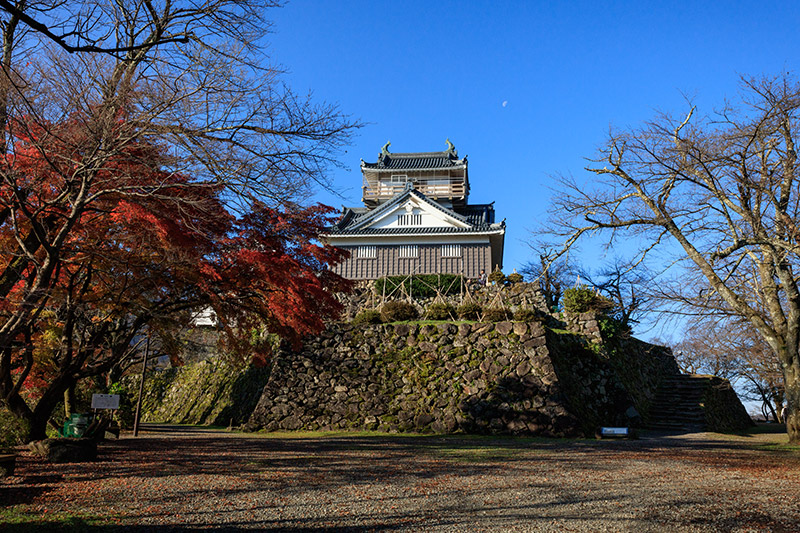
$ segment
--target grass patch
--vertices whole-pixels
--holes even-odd
[[[800,455],[800,445],[795,444],[791,444],[787,443],[774,443],[754,444],[753,448],[761,451],[784,452]]]
[[[472,463],[495,462],[503,462],[521,455],[530,453],[531,450],[522,450],[518,448],[474,446],[474,447],[445,448],[431,450],[438,456],[456,462]]]
[[[723,439],[727,437],[730,440],[735,440],[739,438],[751,438],[764,440],[767,439],[775,441],[784,440],[788,439],[785,424],[774,424],[760,423],[752,427],[742,430],[728,432],[722,433],[718,433]]]
[[[503,462],[511,459],[529,457],[533,455],[538,457],[562,453],[569,447],[576,444],[595,443],[581,439],[559,439],[540,437],[524,437],[481,435],[442,435],[431,437],[429,441],[420,441],[410,444],[415,448],[440,458],[456,462],[472,463],[491,462]]]
[[[761,423],[747,430],[728,433],[714,433],[715,437],[718,439],[742,445],[746,448],[757,451],[771,451],[796,453],[800,453],[800,444],[789,444],[784,424],[769,424]]]
[[[568,330],[564,329],[554,328],[550,328],[548,327],[549,330],[554,333],[562,335],[575,335],[577,334],[573,331]]]
[[[37,533],[53,531],[84,532],[94,527],[107,526],[114,517],[108,516],[102,516],[79,512],[57,512],[49,514],[45,517],[39,512],[31,511],[25,506],[0,509],[0,524],[7,526],[13,526],[13,531]]]
[[[772,434],[779,434],[786,435],[786,424],[763,423],[759,423],[745,431],[740,433],[749,435]]]

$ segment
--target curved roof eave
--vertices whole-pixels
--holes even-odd
[[[460,231],[410,231],[406,228],[402,229],[406,231],[400,231],[400,228],[394,228],[390,231],[382,231],[360,232],[322,233],[319,237],[328,238],[354,238],[384,236],[408,236],[412,235],[416,237],[429,236],[477,235],[503,235],[505,232],[505,227],[495,228],[485,230],[470,230],[468,229]]]
[[[376,164],[362,163],[360,168],[372,171],[391,173],[397,173],[401,171],[410,172],[420,172],[440,170],[461,169],[466,169],[467,165],[463,163],[461,164],[455,164],[446,166],[424,167],[416,168],[412,167],[408,168],[401,168],[381,167]]]

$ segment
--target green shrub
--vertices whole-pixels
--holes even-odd
[[[463,320],[479,320],[482,313],[482,307],[477,303],[473,301],[469,300],[464,302],[460,305],[458,307],[456,311],[459,318]]]
[[[483,320],[487,322],[498,322],[507,320],[511,320],[512,315],[511,311],[506,308],[502,307],[489,307],[484,310],[483,315]]]
[[[606,315],[602,315],[598,317],[598,324],[602,338],[609,340],[629,336],[632,332],[630,327],[624,324],[619,320],[613,317]]]
[[[456,316],[456,310],[454,306],[448,303],[442,303],[434,302],[426,310],[425,318],[432,320],[453,320]]]
[[[504,282],[506,278],[502,271],[498,268],[489,274],[488,279],[489,282],[494,282],[500,284]]]
[[[369,309],[360,312],[353,318],[352,323],[354,325],[379,324],[382,322],[381,317],[381,312],[375,309]]]
[[[514,315],[514,320],[522,322],[528,322],[537,321],[541,320],[540,313],[533,309],[527,308],[521,308],[516,311]]]
[[[138,389],[139,379],[138,375],[136,378],[125,383],[115,382],[110,385],[107,392],[109,394],[118,394],[120,398],[119,408],[113,414],[114,418],[122,429],[129,429],[133,427],[135,412],[135,399],[138,398]],[[148,378],[152,379],[152,374],[148,373]]]
[[[516,272],[513,272],[506,277],[506,280],[510,283],[514,284],[522,282],[524,278],[523,277],[522,275]]]
[[[5,451],[9,451],[16,446],[23,444],[27,433],[26,428],[26,423],[15,416],[8,410],[4,407],[0,407],[0,428],[3,428],[0,432],[0,452]]]
[[[595,311],[606,312],[613,308],[614,304],[606,298],[598,294],[591,288],[584,286],[578,286],[578,287],[566,289],[563,293],[562,298],[563,309],[567,312],[577,314],[589,311]]]
[[[433,297],[437,296],[437,291],[443,295],[460,294],[463,279],[462,275],[449,274],[432,274],[428,275],[415,275],[410,279],[406,276],[393,276],[376,279],[374,285],[377,295],[392,295],[396,297],[401,294],[410,292],[414,298],[422,298]],[[398,288],[402,285],[403,289]]]
[[[383,322],[392,322],[418,319],[418,313],[415,307],[408,302],[395,300],[385,303],[381,309],[380,316]]]

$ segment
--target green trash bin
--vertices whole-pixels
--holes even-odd
[[[92,419],[92,414],[84,414],[72,413],[65,423],[61,433],[63,437],[74,438],[79,438],[83,437]]]

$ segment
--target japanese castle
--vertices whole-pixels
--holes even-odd
[[[502,268],[505,222],[496,223],[493,204],[468,204],[469,186],[467,157],[459,158],[454,145],[447,139],[447,150],[441,152],[389,153],[390,142],[383,147],[376,163],[360,162],[363,181],[362,207],[344,207],[339,221],[322,237],[328,244],[350,251],[350,257],[333,268],[337,273],[348,279],[367,280],[396,275],[445,273],[463,274],[468,278],[478,278],[482,269],[489,273],[496,267]]]

